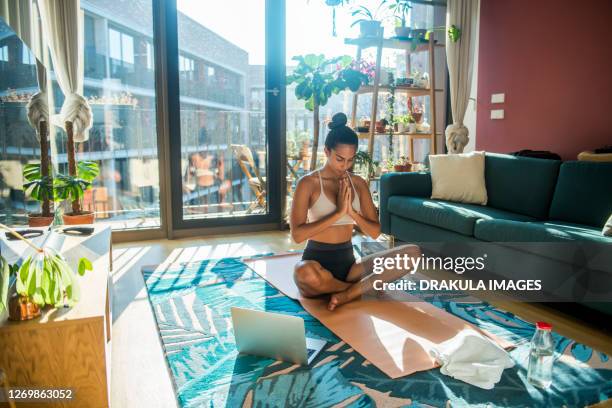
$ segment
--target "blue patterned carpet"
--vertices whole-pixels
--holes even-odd
[[[185,407],[330,407],[339,404],[349,407],[447,407],[479,406],[484,407],[581,407],[605,400],[612,396],[612,364],[608,356],[564,337],[555,334],[557,356],[555,361],[553,385],[546,392],[533,387],[526,382],[528,349],[534,326],[509,313],[483,302],[431,299],[433,304],[495,334],[515,342],[519,346],[510,352],[517,365],[505,371],[501,381],[493,390],[483,390],[441,374],[438,369],[421,372],[399,379],[391,380],[303,310],[300,304],[277,291],[236,257],[185,264],[174,264],[164,270],[144,269],[143,273],[180,406]],[[329,343],[308,368],[237,353],[232,332],[230,309],[236,306],[288,314],[304,318],[309,336],[325,339]]]

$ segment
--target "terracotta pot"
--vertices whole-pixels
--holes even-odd
[[[394,171],[397,172],[410,172],[411,170],[412,165],[409,163],[402,165],[394,165]]]
[[[94,223],[94,212],[84,212],[81,214],[76,215],[72,214],[63,214],[63,220],[64,224],[69,225],[92,224]]]
[[[43,227],[51,225],[54,219],[54,215],[52,215],[48,217],[44,217],[40,214],[29,214],[28,217],[28,223],[29,227]]]
[[[20,295],[14,294],[9,301],[9,319],[15,321],[19,321],[30,320],[39,316],[40,316],[41,312],[40,308],[36,303],[31,302],[29,298]]]
[[[384,133],[385,131],[386,125],[381,121],[377,121],[375,125],[375,129],[377,133]]]

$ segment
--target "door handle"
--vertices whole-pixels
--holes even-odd
[[[267,94],[268,93],[270,93],[275,97],[279,95],[280,91],[278,87],[275,87],[271,89],[266,89]]]

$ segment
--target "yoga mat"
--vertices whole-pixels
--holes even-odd
[[[491,339],[504,348],[512,348],[513,344],[490,334],[439,308],[415,298],[414,302],[406,300],[406,293],[402,293],[402,301],[396,299],[393,293],[388,292],[376,299],[368,298],[351,302],[341,306],[331,313],[327,308],[328,297],[308,298],[301,297],[293,279],[294,264],[301,259],[301,254],[292,253],[244,260],[244,262],[263,278],[286,295],[298,300],[308,312],[383,372],[394,379],[418,372],[440,367],[429,353],[437,345],[452,338],[464,329],[472,329]]]

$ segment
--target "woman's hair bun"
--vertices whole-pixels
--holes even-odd
[[[347,124],[348,120],[347,116],[344,113],[340,112],[335,114],[334,114],[331,121],[328,125],[329,129],[332,130],[345,126]]]

